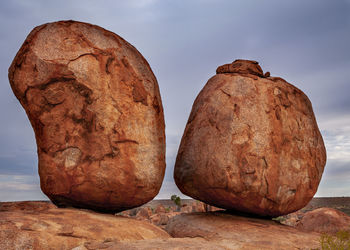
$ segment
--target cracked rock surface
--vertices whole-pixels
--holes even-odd
[[[318,249],[320,246],[319,240],[320,236],[318,233],[308,233],[300,231],[292,227],[286,226],[270,220],[251,217],[246,217],[235,214],[230,214],[223,212],[211,212],[207,213],[194,213],[182,214],[172,218],[166,227],[166,231],[174,238],[182,238],[186,237],[195,238],[202,238],[207,240],[213,244],[216,244],[224,249],[246,249],[272,250]]]
[[[139,206],[154,198],[159,191],[164,176],[165,166],[165,138],[163,109],[157,81],[148,63],[134,47],[116,34],[94,25],[72,21],[61,21],[38,26],[30,33],[14,59],[9,69],[9,80],[14,93],[24,108],[34,129],[37,145],[41,189],[56,205],[81,207],[110,212],[114,212]]]
[[[25,202],[8,202],[0,203],[0,249],[14,250],[17,249],[32,249],[36,250],[49,249],[105,249],[104,244],[108,245],[114,242],[126,242],[152,239],[157,240],[163,240],[171,238],[167,233],[158,227],[146,222],[120,216],[115,216],[108,214],[103,214],[81,209],[82,210],[69,208],[65,209],[59,208],[48,202],[42,202],[38,201],[32,202],[27,201]]]
[[[237,60],[230,64],[220,66],[217,70],[217,74],[210,79],[196,98],[182,138],[177,157],[174,172],[175,181],[180,190],[187,195],[211,205],[227,209],[232,209],[263,216],[277,216],[287,214],[298,210],[307,205],[317,190],[326,161],[326,153],[322,137],[319,131],[313,112],[311,103],[305,94],[300,90],[279,77],[271,77],[268,72],[264,74],[257,62],[245,60]]]

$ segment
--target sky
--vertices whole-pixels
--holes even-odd
[[[34,133],[23,109],[11,91],[7,75],[8,68],[26,37],[33,28],[44,23],[69,19],[96,24],[119,35],[137,48],[149,63],[159,83],[165,115],[167,144],[166,162],[167,167],[163,185],[157,198],[169,198],[173,193],[182,196],[173,181],[173,169],[179,143],[195,98],[219,65],[229,63],[237,59],[249,59],[258,61],[264,71],[270,71],[272,76],[279,76],[301,89],[311,100],[319,127],[324,139],[327,151],[327,164],[316,196],[322,197],[337,196],[350,196],[350,17],[350,0],[325,1],[321,0],[299,0],[289,1],[269,0],[265,1],[253,0],[240,1],[222,0],[139,0],[119,1],[65,0],[57,1],[35,0],[0,1],[0,189],[0,201],[23,200],[38,200],[47,199],[40,189]]]

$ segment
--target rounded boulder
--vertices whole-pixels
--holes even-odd
[[[310,101],[302,91],[279,77],[270,77],[270,72],[264,73],[256,61],[237,60],[232,63],[221,66],[217,69],[217,74],[210,79],[195,100],[179,148],[174,171],[174,176],[176,184],[183,193],[213,206],[264,216],[277,216],[287,214],[304,207],[311,199],[317,190],[322,175],[326,160],[326,153],[322,137],[319,131]]]
[[[39,172],[42,191],[58,206],[73,206],[108,212],[115,212],[139,206],[153,199],[159,191],[165,173],[165,128],[162,104],[157,81],[148,63],[136,48],[117,35],[100,27],[86,23],[71,21],[61,21],[42,25],[33,29],[18,52],[9,69],[9,80],[14,93],[26,111],[35,133],[39,163]]]

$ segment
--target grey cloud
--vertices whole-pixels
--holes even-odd
[[[40,191],[40,186],[39,181],[37,176],[19,175],[0,175],[0,201],[9,201],[32,200],[45,200],[49,199]]]
[[[36,159],[34,135],[24,112],[13,95],[7,80],[7,70],[12,60],[25,38],[33,27],[48,22],[65,19],[73,19],[97,24],[120,35],[136,47],[149,62],[159,82],[165,114],[167,139],[167,163],[166,180],[171,181],[177,151],[194,99],[209,78],[214,75],[217,66],[230,62],[237,58],[247,58],[259,61],[263,69],[283,78],[302,89],[310,98],[329,147],[343,143],[335,139],[334,131],[328,129],[326,122],[330,117],[335,120],[333,127],[345,126],[340,121],[341,117],[350,114],[349,83],[350,51],[347,46],[350,42],[350,4],[347,0],[331,1],[322,0],[300,1],[228,1],[223,0],[213,1],[208,0],[180,1],[162,0],[106,1],[102,2],[94,1],[33,1],[15,0],[1,2],[0,15],[0,45],[2,49],[0,56],[0,122],[0,155],[13,155],[16,157],[0,157],[0,173],[12,173],[17,172],[29,175]],[[328,165],[330,169],[344,169],[335,161],[330,161]],[[24,160],[20,160],[23,150],[27,152]],[[325,171],[325,179],[333,173]],[[340,134],[348,133],[343,130]]]
[[[159,199],[168,199],[174,194],[179,196],[182,198],[191,198],[187,196],[181,193],[181,192],[177,187],[173,181],[170,181],[164,180],[160,191],[156,198]]]
[[[342,161],[336,160],[330,159],[332,160],[328,160],[327,164],[324,171],[324,176],[323,178],[328,181],[331,180],[349,180],[350,178],[350,159],[347,161]]]
[[[8,157],[0,156],[0,175],[4,174],[7,175],[38,175],[38,167],[36,157],[35,155],[24,155],[22,152],[21,155],[11,156]]]

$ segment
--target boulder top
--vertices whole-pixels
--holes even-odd
[[[218,67],[215,74],[237,73],[242,74],[251,74],[256,75],[260,77],[269,77],[271,73],[267,72],[264,74],[262,69],[257,61],[241,59],[238,59],[229,64],[225,64]]]

